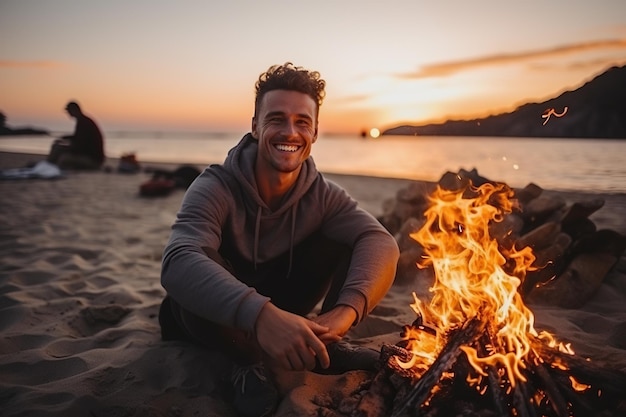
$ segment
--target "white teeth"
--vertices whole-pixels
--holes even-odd
[[[276,145],[276,148],[281,151],[291,152],[295,152],[297,151],[299,147],[295,145],[287,145],[280,144]]]

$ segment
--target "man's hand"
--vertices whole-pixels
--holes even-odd
[[[312,370],[316,365],[316,358],[324,369],[328,368],[330,361],[325,344],[337,342],[340,338],[328,327],[278,308],[271,303],[267,303],[261,311],[256,323],[256,336],[259,344],[265,353],[269,355],[273,362],[288,370]]]
[[[344,336],[354,323],[357,317],[356,311],[351,307],[344,305],[339,305],[313,319],[317,323],[320,325],[328,328],[330,334],[334,335],[340,339]]]

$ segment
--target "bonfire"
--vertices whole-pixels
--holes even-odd
[[[411,306],[418,318],[403,329],[401,342],[396,345],[383,347],[384,378],[378,377],[377,384],[390,383],[395,393],[390,412],[391,416],[431,415],[589,416],[617,409],[626,385],[624,376],[595,366],[587,360],[577,357],[570,344],[558,341],[552,334],[534,329],[534,317],[518,291],[528,271],[532,271],[535,258],[530,247],[504,246],[491,236],[490,228],[517,207],[513,191],[504,183],[486,183],[478,187],[470,186],[461,190],[450,191],[439,186],[431,196],[423,227],[410,235],[424,248],[424,255],[417,263],[420,268],[433,268],[435,279],[428,302],[413,294],[414,302]]]

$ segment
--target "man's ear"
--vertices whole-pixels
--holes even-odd
[[[318,126],[316,123],[315,131],[312,141],[312,143],[315,143],[317,141],[318,135]]]
[[[257,124],[256,117],[253,116],[251,120],[251,134],[254,139],[258,141],[258,135],[256,129],[257,131]]]

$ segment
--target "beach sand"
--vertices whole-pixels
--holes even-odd
[[[111,160],[112,172],[69,172],[60,180],[0,180],[0,381],[0,408],[2,416],[235,416],[222,391],[218,374],[226,364],[220,357],[184,343],[161,341],[157,314],[164,292],[159,282],[161,254],[185,191],[177,190],[165,198],[139,198],[139,185],[150,177],[150,173],[118,174]],[[626,372],[626,257],[622,256],[594,297],[581,309],[529,306],[536,316],[536,328],[554,333],[559,340],[570,342],[577,354]],[[384,343],[397,343],[402,326],[416,318],[410,308],[412,285],[396,285],[369,317],[346,336],[352,343],[378,348]],[[287,396],[276,415],[301,415],[311,407],[310,398],[333,389],[351,389],[346,381],[359,382],[359,372],[350,373],[346,378],[301,372],[286,374],[280,386]],[[382,213],[382,203],[412,181],[404,180],[328,174],[330,178],[346,188],[363,207],[377,216]],[[626,235],[626,194],[600,194],[593,197],[605,199],[606,205],[591,217],[599,228],[609,228]],[[22,167],[43,157],[0,152],[0,169]],[[557,193],[572,201],[589,196],[585,193]],[[415,283],[423,290],[425,283]]]

